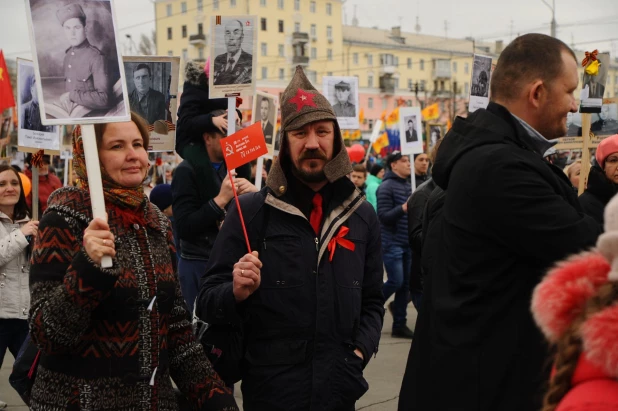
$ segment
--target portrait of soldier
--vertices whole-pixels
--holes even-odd
[[[335,96],[337,103],[333,105],[333,108],[337,117],[356,117],[356,110],[355,105],[349,102],[351,92],[351,88],[350,84],[344,81],[341,81],[334,86]]]
[[[130,94],[129,99],[131,110],[137,113],[145,119],[149,124],[153,124],[158,120],[165,120],[167,116],[166,100],[164,94],[152,88],[153,82],[152,72],[150,66],[144,63],[140,63],[133,69],[133,80],[135,88]]]
[[[251,54],[244,51],[242,47],[244,36],[243,24],[238,20],[231,20],[225,24],[224,31],[224,42],[227,52],[216,57],[214,63],[214,76],[213,85],[238,84],[250,84],[252,80],[252,62],[253,58]]]

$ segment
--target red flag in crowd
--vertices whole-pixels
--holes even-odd
[[[11,85],[8,71],[2,50],[0,50],[0,114],[5,108],[10,108],[15,106],[15,102]]]

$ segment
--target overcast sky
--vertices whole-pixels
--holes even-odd
[[[401,24],[403,31],[414,32],[418,15],[422,34],[445,36],[444,21],[448,22],[448,36],[460,38],[471,36],[477,39],[491,41],[502,39],[506,42],[518,34],[533,31],[549,34],[549,24],[551,20],[551,10],[540,0],[354,0],[345,0],[344,7],[347,23],[351,24],[355,7],[360,26],[377,26],[384,29]],[[556,4],[556,18],[558,25],[557,36],[568,44],[575,43],[577,49],[588,50],[597,48],[601,51],[611,51],[613,57],[618,57],[618,0],[554,0]],[[0,15],[2,19],[0,26],[0,48],[4,50],[5,56],[11,59],[18,57],[31,58],[29,36],[26,19],[25,0],[0,0]],[[141,33],[150,34],[154,28],[154,3],[150,0],[116,0],[115,4],[123,51],[129,45],[126,33],[138,43]],[[207,10],[212,0],[205,0],[204,5]],[[288,7],[292,7],[292,0],[286,0]],[[271,7],[275,7],[275,0],[270,0]],[[258,0],[250,0],[256,4]]]

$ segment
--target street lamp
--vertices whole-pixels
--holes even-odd
[[[551,31],[551,36],[555,38],[556,36],[556,29],[555,10],[555,0],[552,0],[552,5],[549,4],[546,0],[542,0],[542,1],[552,12]]]

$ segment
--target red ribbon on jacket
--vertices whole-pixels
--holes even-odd
[[[351,251],[355,251],[355,244],[351,241],[347,239],[343,238],[347,235],[349,231],[349,227],[342,226],[336,236],[332,238],[328,245],[328,249],[330,253],[329,262],[332,262],[337,244]]]
[[[582,67],[586,67],[587,66],[589,62],[595,61],[597,60],[598,50],[596,49],[591,53],[587,51],[585,53],[585,57],[582,61]]]
[[[44,164],[43,162],[44,150],[39,150],[38,152],[32,155],[31,162],[31,166],[34,167],[39,168],[43,166]]]

